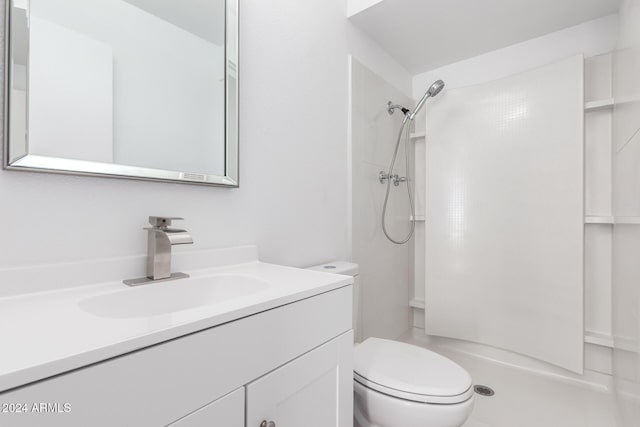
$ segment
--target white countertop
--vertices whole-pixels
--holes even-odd
[[[0,392],[181,336],[218,325],[351,284],[351,277],[311,271],[253,261],[227,266],[187,271],[193,279],[220,274],[237,274],[256,277],[273,285],[260,292],[230,300],[171,313],[146,317],[126,318],[110,318],[100,317],[83,310],[79,305],[80,300],[104,294],[132,290],[119,281],[64,289],[9,296],[0,298]],[[165,283],[180,287],[182,279]]]

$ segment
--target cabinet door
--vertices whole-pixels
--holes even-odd
[[[353,375],[352,370],[353,332],[349,331],[294,360],[247,386],[246,403],[247,427],[260,427],[263,421],[272,421],[276,427],[351,427],[353,415]]]
[[[167,427],[211,427],[215,426],[228,427],[244,427],[244,387],[237,390],[219,399],[190,414],[171,424]]]

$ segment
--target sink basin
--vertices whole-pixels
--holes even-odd
[[[169,314],[180,311],[192,309],[208,305],[219,304],[235,299],[252,295],[268,289],[271,285],[267,282],[255,277],[235,274],[222,274],[167,282],[153,283],[135,288],[128,288],[117,292],[95,296],[80,301],[79,305],[81,309],[96,316],[110,318],[129,318],[146,317]]]

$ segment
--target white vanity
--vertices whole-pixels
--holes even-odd
[[[0,332],[2,336],[0,362],[0,426],[128,426],[319,427],[352,425],[352,371],[351,278],[261,263],[253,246],[226,250],[203,251],[197,255],[177,254],[176,262],[191,278],[131,288],[116,280],[105,283],[0,297]],[[69,267],[76,281],[91,270],[113,271],[108,265],[90,268],[79,265]],[[120,270],[135,270],[141,259],[117,260]],[[19,271],[0,271],[0,280],[16,279]],[[59,280],[63,269],[48,272]]]

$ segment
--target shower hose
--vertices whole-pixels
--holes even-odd
[[[396,145],[388,172],[388,177],[386,181],[386,192],[384,200],[382,216],[382,228],[384,233],[388,240],[395,244],[401,245],[406,243],[410,240],[414,233],[415,227],[415,213],[413,197],[411,189],[410,165],[409,156],[409,150],[410,136],[409,131],[413,122],[409,115],[405,114],[397,139]],[[411,221],[410,230],[407,236],[403,239],[397,240],[390,236],[386,224],[386,214],[391,184],[393,177],[393,172],[399,148],[403,135],[405,136],[405,157],[407,178],[405,182],[407,187],[408,196],[411,213]]]

